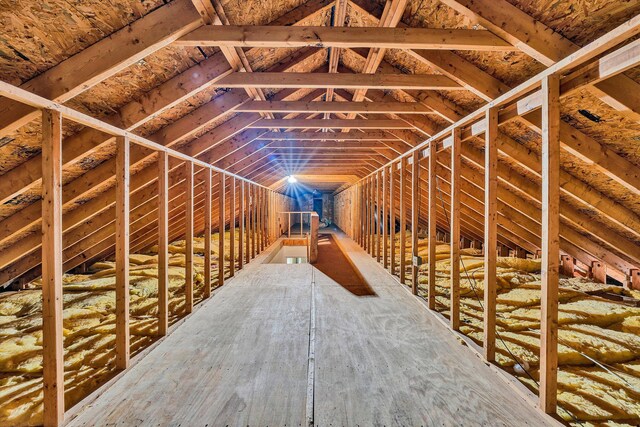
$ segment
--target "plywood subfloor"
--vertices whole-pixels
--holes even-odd
[[[374,290],[374,295],[358,296],[309,265],[260,264],[258,258],[120,379],[69,423],[73,426],[105,425],[236,426],[306,426],[308,352],[312,297],[315,305],[315,380],[313,384],[313,413],[316,426],[523,425],[544,426],[550,422],[523,400],[452,335],[372,259],[346,237],[337,233],[336,238]]]

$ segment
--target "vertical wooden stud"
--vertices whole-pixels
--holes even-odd
[[[631,269],[629,273],[630,279],[630,289],[636,290],[640,290],[640,269]]]
[[[405,283],[406,267],[406,211],[405,213],[406,196],[405,192],[406,188],[406,158],[402,157],[400,160],[399,181],[399,205],[400,227],[399,237],[400,241],[399,247],[400,253],[400,269],[399,276],[400,282],[404,285]]]
[[[389,169],[389,230],[390,238],[389,236],[390,252],[390,257],[389,270],[391,274],[395,274],[396,261],[395,238],[395,180],[394,180],[396,165],[392,163]]]
[[[62,245],[62,115],[58,112],[43,109],[42,116],[42,260],[42,291],[43,353],[44,421],[45,427],[60,426],[64,421],[64,372],[63,359],[64,355],[63,342],[63,305],[62,278],[63,274]]]
[[[450,244],[451,265],[450,276],[450,325],[453,330],[459,330],[460,322],[460,191],[461,169],[461,135],[459,127],[452,130],[451,163],[451,180],[450,233],[451,233]]]
[[[437,221],[437,161],[436,144],[433,140],[429,145],[428,183],[429,187],[428,196],[428,284],[428,307],[435,311],[435,301],[436,268]]]
[[[219,186],[218,184],[219,192],[219,217],[218,221],[219,227],[219,238],[218,261],[218,286],[223,286],[225,277],[225,237],[226,215],[226,175],[220,171],[219,176]]]
[[[492,108],[487,111],[486,116],[485,149],[485,195],[484,254],[484,331],[483,348],[485,360],[493,362],[495,359],[496,299],[497,295],[496,272],[497,250],[497,166],[498,162],[497,155],[498,109]]]
[[[235,244],[236,202],[236,179],[232,176],[230,180],[230,194],[229,198],[230,218],[230,247],[229,251],[230,265],[230,277],[233,277],[235,274]]]
[[[125,369],[129,366],[130,354],[129,301],[130,297],[129,290],[129,254],[130,232],[129,226],[130,198],[130,173],[129,169],[130,157],[130,140],[126,137],[116,137],[116,144],[116,253],[115,258],[116,268],[116,368]]]
[[[252,184],[251,193],[251,211],[252,215],[251,222],[252,237],[251,242],[252,240],[251,249],[251,259],[255,258],[256,254],[257,244],[257,207],[256,186]]]
[[[245,231],[245,183],[242,179],[239,182],[240,189],[239,200],[239,233],[238,256],[238,268],[241,269],[243,268],[244,258],[244,253],[243,246]]]
[[[560,257],[559,246],[559,207],[560,199],[559,195],[560,181],[560,109],[559,96],[560,92],[559,77],[554,74],[543,79],[542,84],[542,202],[542,260],[541,283],[541,335],[540,358],[540,387],[539,392],[540,406],[546,413],[555,414],[557,409],[557,379],[558,357],[557,353],[559,264]]]
[[[375,235],[376,241],[375,248],[376,252],[375,254],[378,264],[381,260],[381,218],[382,214],[381,201],[381,191],[382,177],[381,170],[378,170],[375,177],[375,224],[374,222],[375,230]]]
[[[194,207],[194,166],[192,162],[186,160],[185,165],[185,210],[185,311],[188,315],[193,309],[193,286],[194,274],[193,251]]]
[[[212,171],[210,168],[205,168],[204,171],[204,220],[204,274],[205,272],[204,294],[205,300],[211,296],[211,283],[212,279],[211,275],[212,261],[211,249],[212,221],[212,181],[211,177]]]
[[[419,213],[419,197],[420,193],[419,182],[419,152],[414,150],[412,157],[411,194],[412,192],[411,201],[412,205],[411,220],[411,238],[412,258],[411,267],[412,277],[411,281],[412,285],[412,292],[414,295],[418,295],[418,277],[419,267],[415,261],[418,255],[418,235]]]
[[[388,195],[387,191],[388,183],[388,170],[384,167],[384,171],[381,176],[382,182],[382,200],[381,215],[382,219],[381,223],[382,227],[382,254],[383,266],[386,270],[388,267],[388,213]]]
[[[158,316],[159,320],[158,327],[158,336],[165,336],[168,331],[168,323],[169,311],[168,302],[169,298],[168,291],[169,287],[168,268],[168,227],[169,215],[168,211],[169,203],[169,179],[168,175],[169,169],[169,155],[165,152],[158,152]]]
[[[251,184],[247,182],[246,189],[245,210],[246,232],[245,237],[245,241],[246,263],[248,264],[251,259]]]

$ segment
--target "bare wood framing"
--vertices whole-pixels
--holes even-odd
[[[345,102],[331,101],[333,102],[312,101],[308,102],[302,101],[250,101],[234,109],[235,111],[242,112],[316,113],[354,113],[369,114],[373,113],[386,114],[396,113],[409,114],[434,114],[433,110],[421,103],[415,102],[373,102],[369,101],[357,102]]]
[[[333,27],[277,26],[227,26],[221,27],[203,26],[178,39],[175,44],[183,46],[212,46],[265,48],[284,47],[365,48],[406,49],[451,50],[502,51],[513,51],[517,48],[487,30],[377,27],[349,27],[337,26]]]
[[[485,211],[484,242],[483,246],[484,258],[484,328],[483,351],[486,360],[493,362],[495,357],[496,309],[497,287],[496,279],[497,245],[497,188],[498,152],[497,148],[498,126],[498,112],[497,108],[491,108],[486,113],[485,148],[485,199],[484,203]]]
[[[381,214],[382,222],[381,220],[382,230],[382,256],[383,266],[386,270],[388,267],[388,248],[389,244],[388,237],[388,225],[389,227],[388,218],[389,213],[388,206],[388,194],[387,190],[388,186],[388,176],[389,172],[387,168],[384,168],[380,176],[382,180],[382,201]]]
[[[400,254],[400,258],[399,262],[400,266],[399,278],[401,283],[405,285],[406,263],[406,187],[406,158],[404,157],[400,159],[399,180],[399,203],[400,231],[399,236],[400,242],[399,246]]]
[[[452,132],[453,139],[451,149],[451,177],[450,181],[451,189],[450,197],[451,201],[450,212],[450,232],[451,236],[450,241],[451,262],[450,281],[450,325],[453,330],[459,330],[460,322],[460,194],[461,168],[461,133],[459,128],[454,128]]]
[[[261,119],[249,125],[248,128],[253,128],[274,129],[278,128],[289,129],[329,129],[343,128],[366,129],[413,129],[413,126],[402,120],[396,119],[333,119],[329,120],[319,119]]]
[[[211,274],[212,264],[211,246],[212,226],[212,172],[210,168],[205,168],[204,173],[204,185],[205,189],[204,196],[204,265],[205,274],[204,293],[204,298],[207,299],[211,296],[211,290],[212,278]]]
[[[62,253],[63,247],[62,230],[62,117],[60,113],[48,110],[42,110],[42,286],[43,308],[42,314],[43,330],[43,358],[44,426],[49,427],[56,427],[64,423],[64,398],[63,299],[62,282],[63,270]]]
[[[376,261],[379,263],[381,259],[381,215],[382,211],[381,204],[381,198],[382,176],[382,170],[378,170],[376,177],[376,181],[375,194],[376,200],[375,219],[376,217],[375,225],[376,247]]]
[[[332,87],[336,89],[375,89],[384,90],[411,89],[434,90],[463,90],[464,88],[448,77],[434,74],[354,74],[340,73],[336,74],[324,73],[271,72],[250,73],[236,72],[220,79],[216,86],[227,88],[306,88],[319,89]]]
[[[555,414],[557,409],[558,329],[558,297],[560,252],[559,248],[560,200],[559,194],[560,182],[560,92],[559,76],[552,75],[542,80],[542,93],[543,97],[542,112],[543,129],[542,142],[542,219],[541,223],[542,235],[541,303],[540,383],[539,396],[541,409],[550,414]]]
[[[437,228],[437,193],[438,189],[437,184],[437,159],[436,142],[429,143],[428,186],[429,184],[428,199],[428,306],[431,310],[435,310],[436,268],[436,247],[437,243],[436,238]]]
[[[158,255],[158,316],[159,320],[158,331],[159,336],[164,336],[168,333],[169,303],[168,251],[169,229],[169,155],[165,152],[158,152]]]
[[[396,261],[395,238],[395,208],[396,204],[395,199],[395,165],[393,162],[389,167],[389,213],[390,235],[390,257],[389,270],[391,274],[395,274]]]
[[[185,311],[187,314],[192,312],[193,308],[194,263],[193,260],[194,214],[194,167],[192,162],[187,161],[184,164],[186,176],[185,184],[185,194],[186,198],[185,203]]]
[[[218,186],[219,190],[219,200],[218,210],[219,216],[218,221],[219,227],[218,266],[218,286],[223,286],[225,278],[225,226],[226,222],[225,207],[225,199],[226,177],[224,173],[219,173],[218,176],[219,182]]]
[[[130,159],[130,140],[125,137],[117,137],[116,142],[116,209],[115,213],[116,231],[116,253],[115,257],[116,269],[116,365],[117,369],[125,369],[129,366],[130,354],[129,300],[129,254],[130,232],[129,225],[130,199],[129,195],[130,187],[130,173],[129,169]]]
[[[418,250],[418,233],[420,193],[419,183],[419,153],[414,152],[412,159],[412,166],[411,187],[412,197],[411,201],[412,205],[411,234],[412,258],[411,267],[412,275],[412,292],[414,295],[418,295],[418,277],[419,267],[417,262]]]
[[[231,177],[230,182],[230,193],[229,197],[230,219],[230,245],[229,253],[230,273],[230,277],[233,277],[235,274],[235,234],[236,212],[236,181],[235,177]]]

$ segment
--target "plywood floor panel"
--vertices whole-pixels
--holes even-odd
[[[368,255],[343,235],[337,233],[336,237],[375,292],[375,296],[358,297],[320,272],[316,272],[315,284],[316,318],[316,335],[315,426],[443,426],[448,425],[535,426],[548,425],[548,420],[507,387],[505,383],[466,348],[461,345],[443,325],[427,313],[422,305],[406,292]]]
[[[260,258],[249,265],[235,278],[221,289],[178,328],[70,422],[71,426],[117,425],[134,426],[306,426],[307,375],[312,289],[315,304],[315,381],[313,385],[313,410],[315,426],[477,426],[481,425],[538,426],[550,424],[550,420],[528,404],[465,347],[412,296],[351,240],[338,232],[334,237],[370,285],[374,295],[359,296],[348,286],[342,286],[310,265],[260,264]]]
[[[309,265],[286,266],[286,274],[282,274],[282,265],[256,265],[224,287],[189,319],[146,356],[74,420],[69,424],[73,426],[113,425],[137,426],[142,425],[176,426],[181,425],[278,426],[303,424],[305,417],[311,270]]]

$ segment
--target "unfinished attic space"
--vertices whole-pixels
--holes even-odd
[[[640,0],[0,0],[0,427],[57,426],[640,426]]]

